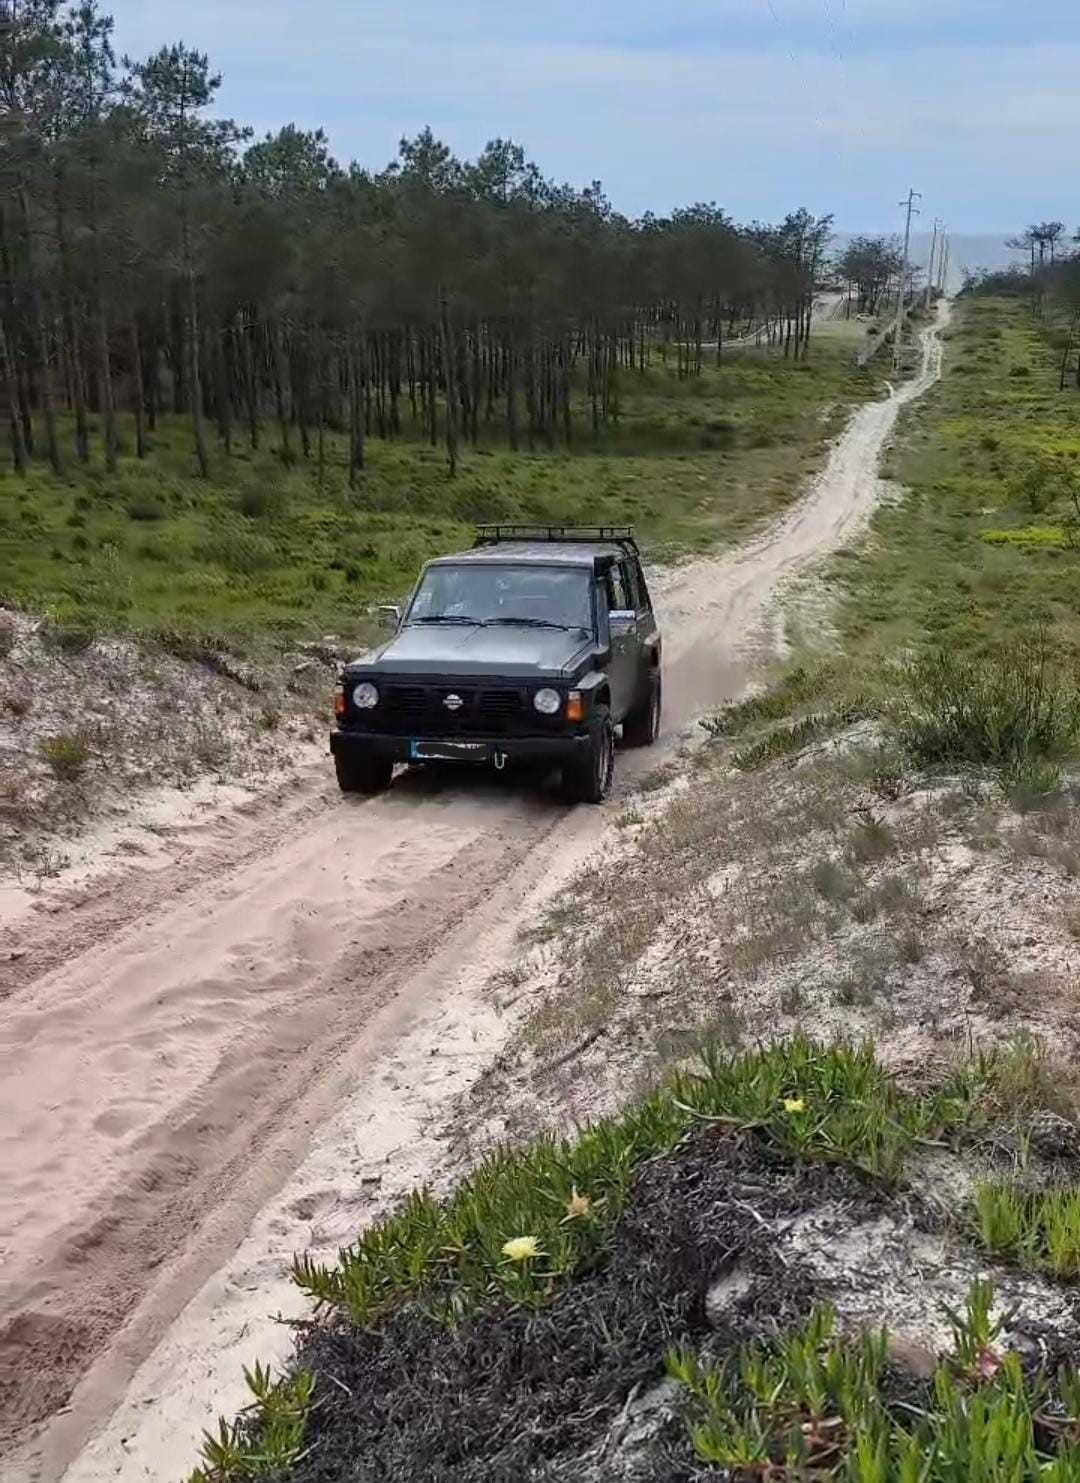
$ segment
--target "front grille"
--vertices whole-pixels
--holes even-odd
[[[357,715],[356,720],[365,729],[413,737],[452,737],[458,735],[499,736],[534,732],[547,720],[536,713],[527,691],[514,687],[479,689],[473,685],[433,684],[407,684],[390,682],[381,686],[381,704],[373,710]]]
[[[523,708],[524,699],[521,693],[515,690],[483,691],[479,697],[477,708],[482,717],[496,719],[504,719],[520,713]]]

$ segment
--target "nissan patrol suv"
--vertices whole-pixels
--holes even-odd
[[[367,657],[345,666],[335,696],[336,727],[329,738],[341,790],[374,794],[389,785],[395,763],[453,762],[489,764],[501,770],[508,762],[534,760],[560,766],[565,794],[574,801],[599,803],[611,788],[617,727],[627,745],[650,745],[659,734],[662,692],[660,636],[631,528],[480,526],[474,549],[428,561],[404,610],[386,609],[394,635]]]

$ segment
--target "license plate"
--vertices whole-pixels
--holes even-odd
[[[436,741],[425,741],[413,740],[410,745],[410,755],[413,760],[476,761],[484,760],[488,753],[488,744],[480,742]]]

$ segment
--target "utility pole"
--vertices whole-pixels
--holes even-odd
[[[909,267],[910,236],[912,215],[919,215],[919,210],[914,206],[915,199],[921,199],[921,194],[910,188],[907,200],[898,204],[906,207],[906,221],[903,260],[898,292],[893,351],[893,365],[895,372],[901,369],[901,345],[905,296]]]
[[[938,238],[938,229],[941,223],[936,217],[933,225],[932,240],[926,274],[926,280],[924,302],[925,307],[929,307],[931,296],[935,286],[934,276],[936,251]]]
[[[939,260],[939,267],[938,288],[940,293],[944,293],[947,285],[947,277],[951,254],[951,245],[946,234],[943,240],[942,249]]]

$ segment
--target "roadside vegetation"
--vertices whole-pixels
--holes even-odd
[[[878,717],[916,765],[978,767],[1037,792],[1051,792],[1080,740],[1080,696],[1074,679],[1080,646],[1080,545],[1074,537],[1080,493],[1080,410],[1073,389],[1059,390],[1055,334],[1021,297],[996,298],[975,293],[958,300],[946,338],[945,375],[918,405],[905,411],[884,471],[898,487],[876,512],[868,538],[834,556],[817,582],[814,598],[792,603],[791,626],[800,657],[764,698],[733,708],[707,723],[715,734],[737,737],[749,763],[799,749],[802,730],[832,731],[857,714]],[[826,642],[840,662],[819,644],[822,600],[827,601]]]
[[[1017,1070],[1008,1055],[961,1060],[918,1088],[899,1084],[867,1046],[796,1038],[732,1056],[719,1050],[682,1069],[644,1100],[568,1139],[545,1138],[522,1151],[497,1150],[444,1199],[420,1193],[368,1229],[332,1268],[298,1261],[295,1276],[320,1309],[299,1333],[295,1368],[278,1382],[261,1370],[247,1376],[255,1398],[250,1414],[207,1438],[197,1483],[245,1478],[430,1480],[601,1479],[673,1480],[808,1476],[868,1482],[1074,1478],[1080,1455],[1080,1334],[1064,1323],[1049,1365],[1030,1340],[1044,1316],[1064,1306],[1049,1284],[1004,1265],[981,1275],[957,1204],[947,1209],[920,1194],[925,1157],[984,1160]],[[846,1235],[876,1242],[876,1271],[837,1261],[826,1277],[813,1232],[832,1227],[840,1212]],[[919,1280],[909,1288],[912,1241],[919,1241]]]

